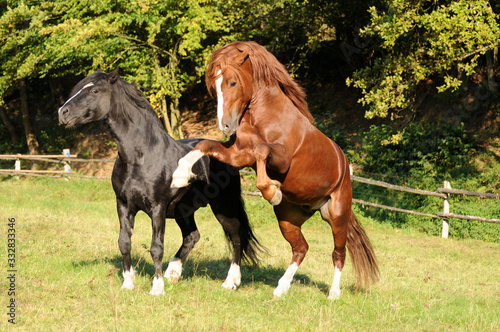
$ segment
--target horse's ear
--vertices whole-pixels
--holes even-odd
[[[235,61],[237,63],[241,66],[247,60],[249,56],[249,52],[248,51],[244,51],[240,53],[240,54],[236,56]]]
[[[107,80],[112,84],[114,84],[118,78],[119,76],[119,68],[116,68],[114,71],[110,72],[107,76]]]

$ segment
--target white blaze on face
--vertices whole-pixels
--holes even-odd
[[[85,89],[94,85],[92,82],[87,84],[81,89],[70,98],[59,108],[58,113],[59,115],[62,109],[63,109],[65,105],[78,95]]]
[[[217,101],[217,105],[218,125],[220,130],[222,131],[223,129],[222,125],[223,109],[223,94],[221,88],[221,86],[223,81],[223,77],[222,75],[218,78],[216,80],[216,85]],[[218,70],[217,75],[221,74],[221,70]]]

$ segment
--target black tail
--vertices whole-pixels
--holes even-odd
[[[231,251],[238,245],[233,242],[239,240],[241,249],[239,254],[242,260],[246,262],[258,265],[260,258],[260,254],[268,252],[266,248],[260,244],[253,232],[246,212],[243,199],[241,193],[241,179],[238,171],[231,167],[211,159],[211,165],[210,184],[218,194],[210,203],[211,207],[219,221],[222,225]],[[234,236],[237,231],[238,236]]]
[[[241,241],[242,255],[242,260],[253,264],[258,265],[259,264],[260,256],[263,253],[267,252],[267,249],[259,243],[258,239],[255,236],[251,228],[246,211],[245,212],[244,202],[241,195],[239,201],[240,204],[238,208],[238,218],[240,222],[240,228],[239,233]]]

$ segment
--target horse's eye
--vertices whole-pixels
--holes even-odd
[[[229,83],[230,88],[231,87],[235,87],[237,83],[236,81],[233,81]]]
[[[93,88],[92,93],[96,94],[100,92],[99,91],[98,89],[94,89]]]

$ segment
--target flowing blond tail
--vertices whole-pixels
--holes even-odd
[[[376,283],[379,279],[380,274],[376,257],[369,239],[361,225],[359,223],[354,213],[351,213],[351,217],[348,225],[346,246],[347,246],[355,273],[357,277],[356,285],[358,289],[361,287],[368,288],[372,284]]]

